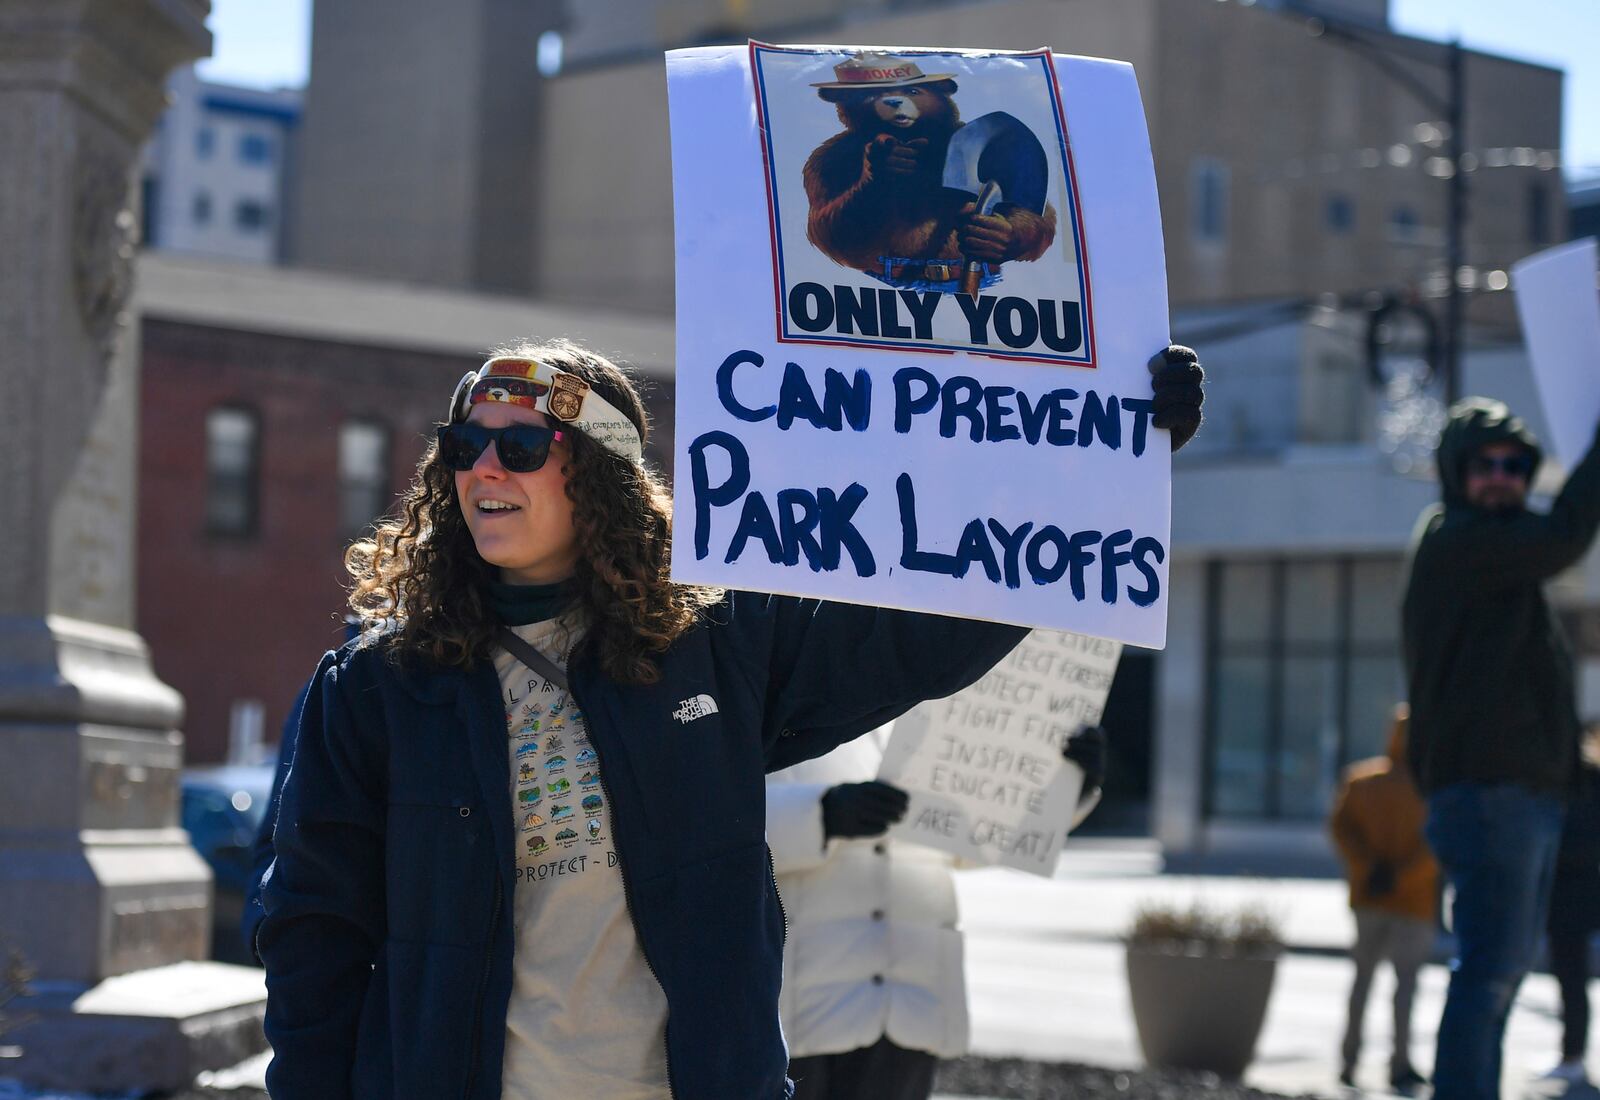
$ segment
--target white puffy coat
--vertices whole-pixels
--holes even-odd
[[[963,948],[952,876],[955,858],[938,850],[882,839],[824,841],[820,799],[834,784],[866,781],[876,777],[891,727],[884,727],[842,746],[827,755],[770,775],[767,780],[768,836],[789,925],[779,1009],[792,1058],[837,1053],[868,1047],[884,1036],[899,1046],[950,1058],[965,1051],[968,1040],[968,1018],[963,973]]]

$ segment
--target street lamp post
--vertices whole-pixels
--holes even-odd
[[[1463,165],[1465,121],[1465,52],[1457,39],[1448,44],[1442,60],[1432,47],[1362,23],[1341,19],[1307,7],[1302,0],[1288,0],[1283,8],[1305,19],[1309,32],[1316,37],[1325,36],[1361,54],[1430,109],[1439,113],[1446,125],[1447,190],[1444,307],[1444,322],[1439,343],[1439,362],[1430,364],[1442,378],[1446,405],[1452,404],[1459,396],[1465,303],[1461,285],[1461,273],[1464,266],[1464,233],[1467,214],[1467,183]],[[1442,94],[1405,66],[1405,61],[1423,64],[1446,73],[1446,91]]]
[[[1450,167],[1446,233],[1447,245],[1447,278],[1442,370],[1447,408],[1459,398],[1461,352],[1464,335],[1464,298],[1461,283],[1466,212],[1466,174],[1463,168],[1464,138],[1464,53],[1458,40],[1452,40],[1447,57],[1448,91],[1446,98],[1447,146]]]

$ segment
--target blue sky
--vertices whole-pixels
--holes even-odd
[[[1564,69],[1567,75],[1564,110],[1564,145],[1568,175],[1600,176],[1600,58],[1593,46],[1600,41],[1600,4],[1593,0],[1537,0],[1531,3],[1509,3],[1504,0],[1391,0],[1391,21],[1397,31],[1442,40],[1458,36],[1469,47]],[[308,66],[311,0],[214,0],[210,23],[215,39],[213,57],[201,63],[200,71],[208,79],[264,87],[304,85]]]

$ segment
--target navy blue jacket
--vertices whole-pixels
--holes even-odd
[[[514,837],[506,727],[497,676],[487,661],[469,670],[394,666],[379,645],[356,644],[325,656],[304,709],[296,758],[283,790],[258,942],[270,989],[265,1029],[276,1054],[267,1081],[275,1100],[498,1098],[507,1008],[512,988]],[[735,592],[663,654],[658,684],[626,687],[604,677],[592,648],[581,644],[569,662],[569,679],[612,796],[613,832],[638,942],[669,1003],[666,1057],[677,1100],[773,1100],[790,1095],[777,1008],[785,927],[765,840],[765,773],[820,755],[925,701],[973,683],[1027,633],[993,623]],[[678,710],[701,695],[713,699],[717,712],[682,721],[705,707]]]
[[[252,869],[244,897],[241,919],[240,935],[249,957],[259,962],[256,939],[260,923],[264,913],[261,900],[261,883],[274,858],[273,837],[283,786],[292,764],[302,709],[309,693],[316,683],[313,679],[301,688],[282,727],[273,783],[270,792],[267,810],[258,829],[250,852]]]

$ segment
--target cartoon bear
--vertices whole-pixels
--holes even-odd
[[[924,75],[915,61],[883,54],[857,54],[834,68],[839,80],[815,85],[820,98],[835,105],[844,130],[821,143],[804,165],[803,177],[810,208],[806,235],[819,250],[840,264],[874,276],[892,286],[953,292],[968,258],[987,264],[982,286],[996,282],[1001,262],[1038,260],[1055,240],[1056,211],[1046,202],[1042,214],[1001,201],[988,216],[978,216],[968,196],[943,188],[943,173],[949,139],[963,124],[953,98],[958,86],[951,73]]]

